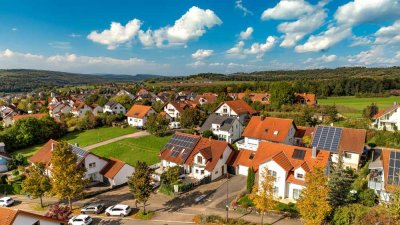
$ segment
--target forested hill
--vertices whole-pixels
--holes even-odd
[[[213,73],[203,73],[189,76],[173,77],[163,77],[157,79],[159,80],[174,80],[178,81],[191,80],[202,80],[200,79],[216,81],[279,81],[306,80],[340,79],[347,78],[400,78],[400,67],[375,68],[357,67],[340,67],[342,68],[330,69],[318,69],[296,70],[261,71],[246,73],[221,74]]]
[[[30,91],[37,88],[56,87],[60,87],[70,85],[78,85],[97,84],[117,82],[139,81],[152,78],[160,77],[156,75],[139,74],[134,76],[130,75],[122,75],[104,74],[100,75],[82,74],[40,70],[29,70],[19,69],[17,70],[0,70],[0,92],[23,92]]]

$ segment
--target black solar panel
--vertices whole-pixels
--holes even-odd
[[[72,144],[69,145],[72,147],[72,152],[74,152],[77,156],[77,161],[79,162],[89,154],[88,152],[74,145],[70,145]]]
[[[342,132],[342,128],[333,127],[327,126],[318,126],[315,132],[315,134],[312,142],[312,146],[320,149],[332,151],[336,152],[338,149],[341,136]]]
[[[387,181],[388,179],[388,184],[395,185],[400,185],[400,152],[393,151],[390,153],[389,166],[388,174]]]
[[[165,146],[164,149],[168,149],[171,150],[171,156],[173,157],[177,157],[180,153],[182,158],[182,159],[186,159],[189,155],[191,151],[195,146],[200,138],[189,137],[183,135],[175,134],[169,141]]]
[[[229,118],[225,120],[226,125],[227,124],[231,124],[233,122],[233,118]]]
[[[292,155],[292,158],[301,160],[305,160],[304,159],[306,152],[305,150],[297,149],[295,149]]]

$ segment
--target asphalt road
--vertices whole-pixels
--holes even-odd
[[[190,222],[179,222],[164,220],[166,221],[150,221],[136,220],[121,218],[93,218],[93,222],[92,225],[140,225],[183,225],[194,224]]]

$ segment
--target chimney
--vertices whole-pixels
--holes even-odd
[[[265,120],[264,119],[264,115],[261,115],[260,118],[261,121]]]
[[[317,148],[316,147],[312,147],[312,158],[316,158],[317,152]]]
[[[54,149],[54,143],[51,143],[51,151],[55,150]]]

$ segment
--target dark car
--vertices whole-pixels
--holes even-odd
[[[88,213],[95,214],[100,214],[105,208],[106,207],[102,204],[90,204],[92,205],[85,206],[85,207],[81,209],[81,213],[84,214],[90,214]]]

